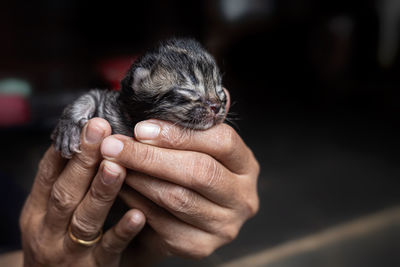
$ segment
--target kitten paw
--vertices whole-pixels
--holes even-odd
[[[60,120],[58,124],[51,135],[51,139],[53,140],[55,149],[61,152],[62,157],[67,158],[72,158],[73,154],[81,152],[80,147],[80,139],[81,131],[83,126],[79,125],[83,123],[77,124],[72,121],[66,120]]]

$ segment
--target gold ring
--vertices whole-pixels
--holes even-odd
[[[102,228],[100,231],[98,235],[95,239],[89,241],[80,239],[73,235],[71,229],[71,225],[69,225],[68,230],[69,237],[70,237],[72,241],[79,244],[84,246],[89,247],[97,243],[101,240],[103,233]]]

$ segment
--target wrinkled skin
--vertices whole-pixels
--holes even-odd
[[[232,128],[224,123],[205,131],[184,131],[179,127],[167,122],[156,120],[149,120],[138,124],[135,129],[136,140],[120,135],[109,136],[103,141],[101,149],[103,157],[129,169],[125,183],[120,195],[130,208],[141,210],[145,214],[149,227],[139,235],[141,244],[156,255],[174,255],[198,259],[208,256],[219,247],[235,239],[243,223],[258,212],[259,201],[256,188],[259,166],[251,151]],[[159,131],[142,130],[148,126],[159,126]],[[150,140],[149,133],[154,133]]]
[[[139,123],[135,128],[135,139],[120,135],[109,136],[112,130],[105,120],[94,118],[88,122],[82,132],[81,141],[81,153],[75,154],[70,161],[65,160],[53,148],[49,148],[42,160],[32,189],[20,217],[25,266],[131,266],[149,264],[168,256],[173,255],[198,259],[208,256],[219,247],[235,239],[243,223],[258,211],[257,179],[260,167],[251,151],[233,129],[224,123],[205,131],[188,131],[164,121],[152,120]],[[69,223],[74,235],[81,239],[90,240],[96,237],[111,206],[118,194],[131,209],[121,219],[115,226],[106,232],[100,242],[88,248],[72,242],[67,233]],[[159,130],[151,131],[145,126],[158,126]],[[104,176],[115,182],[104,183]]]
[[[20,225],[22,236],[22,243],[25,266],[119,266],[122,253],[132,239],[141,230],[145,223],[145,218],[142,212],[133,209],[127,212],[114,227],[106,232],[100,242],[90,247],[83,246],[72,241],[69,236],[67,230],[69,225],[74,236],[80,239],[87,240],[95,239],[103,225],[105,219],[126,177],[126,170],[114,163],[104,160],[99,165],[101,157],[99,148],[104,137],[110,135],[112,129],[104,119],[94,118],[86,125],[81,136],[81,152],[68,161],[62,158],[60,154],[51,146],[40,162],[38,170],[31,192],[26,201],[20,217]]]

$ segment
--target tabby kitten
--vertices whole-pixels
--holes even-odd
[[[170,121],[186,128],[204,130],[209,128],[216,124],[223,122],[226,115],[227,96],[221,85],[221,75],[214,59],[198,42],[192,39],[172,39],[160,44],[156,49],[147,53],[132,64],[125,77],[121,82],[121,92],[96,89],[90,91],[65,108],[58,123],[51,136],[57,150],[61,151],[62,157],[71,158],[73,154],[79,152],[81,129],[90,118],[97,117],[105,118],[110,124],[113,132],[133,137],[133,129],[135,124],[140,121],[152,118]]]

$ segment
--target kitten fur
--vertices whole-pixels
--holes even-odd
[[[169,121],[189,129],[205,130],[223,121],[226,115],[226,107],[227,97],[221,85],[221,75],[214,59],[198,42],[192,39],[171,39],[162,43],[155,49],[145,54],[132,64],[125,77],[121,82],[121,91],[100,90],[96,89],[90,91],[65,108],[58,123],[51,136],[56,149],[60,151],[63,157],[71,158],[73,154],[79,152],[81,130],[88,120],[94,117],[100,117],[105,119],[109,122],[113,132],[133,137],[133,128],[137,122],[151,118]]]

